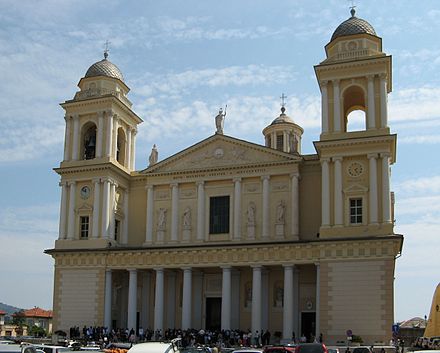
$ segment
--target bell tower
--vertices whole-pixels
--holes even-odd
[[[391,76],[392,72],[391,57],[382,52],[382,40],[368,22],[355,16],[355,11],[352,7],[351,16],[337,27],[326,47],[326,59],[314,68],[321,89],[322,101],[322,128],[319,141],[314,143],[321,161],[322,173],[322,220],[319,237],[344,237],[360,235],[380,235],[393,234],[393,220],[389,176],[389,165],[395,162],[396,144],[396,135],[390,133],[388,122],[387,96],[391,91]],[[355,110],[365,120],[362,128],[353,130],[349,128]]]
[[[60,104],[65,111],[65,122],[66,120],[64,154],[60,167],[55,169],[61,177],[62,194],[61,201],[59,238],[56,243],[56,247],[66,248],[101,247],[126,243],[128,231],[128,204],[129,176],[135,167],[135,138],[138,124],[143,121],[132,111],[132,104],[127,97],[129,90],[118,67],[108,60],[108,54],[105,50],[104,58],[90,66],[85,75],[78,83],[79,90],[72,99]]]

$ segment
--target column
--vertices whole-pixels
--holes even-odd
[[[130,171],[131,169],[131,146],[132,148],[131,142],[132,130],[129,126],[129,128],[127,128],[127,139],[126,152],[125,161],[125,165]]]
[[[328,110],[328,96],[327,81],[323,81],[319,84],[321,84],[321,110],[322,117],[321,115],[322,121],[322,133],[326,133],[329,131]]]
[[[368,124],[367,128],[370,129],[376,128],[375,119],[375,102],[374,81],[374,75],[368,75],[367,78],[367,118]]]
[[[318,338],[320,334],[320,264],[316,262],[316,310],[316,324],[315,329],[316,327],[315,333],[315,337]]]
[[[202,317],[203,307],[202,309],[203,303],[203,285],[204,283],[203,272],[199,271],[193,271],[193,286],[194,290],[193,294],[192,305],[193,310],[192,323],[193,327],[198,327],[196,328],[202,327]]]
[[[128,314],[127,325],[129,330],[134,329],[136,330],[136,324],[137,302],[137,269],[129,269],[129,282],[128,305]]]
[[[221,330],[230,330],[231,328],[231,270],[231,266],[226,266],[222,268],[222,295],[221,318]]]
[[[171,190],[172,198],[171,220],[171,241],[177,242],[178,238],[178,216],[179,212],[178,208],[179,204],[178,205],[179,199],[179,192],[178,185],[177,183],[173,183],[171,184],[172,192]]]
[[[233,179],[234,185],[234,230],[233,239],[236,240],[240,240],[241,236],[241,178],[235,178]]]
[[[66,237],[66,228],[67,208],[67,194],[68,190],[67,189],[68,187],[66,182],[60,182],[60,184],[58,184],[62,187],[61,194],[60,214],[59,235],[59,239],[65,239]]]
[[[380,77],[380,99],[381,107],[380,105],[381,117],[381,127],[385,129],[388,125],[388,120],[387,99],[387,75],[385,74],[381,74]]]
[[[154,315],[154,331],[159,330],[163,330],[164,303],[164,272],[163,268],[155,269],[156,273],[156,283],[155,294]]]
[[[117,141],[119,124],[118,123],[119,120],[117,115],[115,114],[113,117],[113,123],[112,142],[112,147],[111,145],[112,155],[115,160],[117,156]]]
[[[286,131],[283,131],[283,151],[286,152],[291,152],[293,151],[289,151],[288,148],[289,136]]]
[[[141,308],[142,308],[141,315],[141,324],[144,329],[144,330],[150,327],[150,292],[151,280],[151,276],[150,272],[143,272],[142,275],[142,287]]]
[[[128,234],[129,214],[129,206],[128,208],[129,202],[129,191],[128,189],[124,191],[123,208],[124,216],[123,225],[121,231],[121,243],[123,244],[127,244],[128,242]]]
[[[231,298],[239,298],[240,296],[241,291],[240,286],[240,271],[235,269],[233,271],[231,268]],[[238,300],[233,300],[235,301],[231,301],[231,327],[233,328],[237,328],[241,325],[239,325],[240,321],[240,301]]]
[[[108,238],[109,234],[109,212],[110,190],[110,182],[108,179],[104,179],[106,180],[103,180],[103,192],[102,213],[102,237],[104,238]]]
[[[112,153],[112,142],[113,122],[113,113],[112,111],[108,111],[107,114],[107,125],[106,144],[106,149],[105,151],[106,157],[110,157]]]
[[[165,302],[164,307],[166,306],[166,314],[164,320],[164,326],[168,328],[171,327],[176,327],[176,297],[177,293],[176,286],[176,272],[172,270],[166,272],[167,291],[164,294],[164,298]]]
[[[110,184],[110,198],[108,207],[110,216],[109,219],[109,235],[110,239],[115,240],[115,208],[116,210],[115,197],[117,184],[113,181]]]
[[[330,226],[330,191],[329,168],[329,159],[325,158],[321,159],[322,171],[322,227],[326,227]]]
[[[291,179],[291,204],[292,202],[291,209],[291,235],[293,239],[298,239],[299,235],[299,173],[294,173],[290,175]]]
[[[99,213],[100,199],[100,186],[101,180],[98,178],[94,179],[93,178],[94,188],[94,197],[93,210],[92,231],[91,237],[94,238],[98,238],[99,234],[99,219],[100,211]]]
[[[104,308],[104,326],[110,329],[111,328],[112,320],[111,314],[112,310],[112,270],[108,269],[106,269],[105,274],[105,287]]]
[[[153,221],[154,216],[153,209],[154,205],[153,204],[154,189],[153,185],[148,185],[146,186],[147,194],[147,199],[146,220],[146,234],[145,243],[147,244],[151,244],[153,239]]]
[[[253,271],[252,292],[252,312],[251,325],[252,333],[253,335],[256,331],[261,332],[261,308],[262,304],[261,299],[261,293],[262,289],[261,282],[261,276],[262,266],[252,266]]]
[[[131,170],[135,170],[135,139],[137,132],[137,130],[135,129],[132,130],[131,147],[130,165],[130,168]]]
[[[79,150],[79,117],[76,113],[73,117],[73,137],[72,156],[72,160],[78,160]]]
[[[63,156],[64,161],[70,160],[69,152],[70,150],[70,140],[71,128],[71,117],[67,115],[64,117],[66,124],[65,135],[64,154],[64,158]]]
[[[341,132],[341,119],[340,98],[340,92],[339,81],[338,79],[333,81],[333,106],[334,110],[333,114],[334,130],[336,132]]]
[[[97,158],[101,158],[103,153],[102,151],[103,147],[103,143],[104,123],[104,113],[105,112],[102,111],[98,112],[98,125],[97,129],[96,148],[96,156]]]
[[[342,182],[342,157],[333,157],[332,159],[334,162],[334,172],[335,184],[334,188],[335,194],[334,204],[335,210],[334,209],[335,223],[336,226],[343,226],[343,205]]]
[[[204,182],[202,181],[196,183],[198,189],[197,196],[197,241],[203,241],[205,234],[205,201],[204,186]]]
[[[378,224],[378,207],[377,172],[377,153],[368,154],[369,164],[369,215],[370,215],[369,219],[369,223],[374,224]]]
[[[182,310],[182,329],[185,330],[192,328],[191,316],[192,312],[192,271],[190,267],[186,268],[183,268],[183,287]]]
[[[277,147],[276,132],[272,132],[271,135],[271,142],[272,146],[270,146],[274,149],[278,148]]]
[[[270,202],[269,197],[269,182],[270,176],[262,176],[261,178],[263,182],[262,208],[262,238],[269,238],[270,234],[269,215]]]
[[[392,223],[391,212],[390,186],[390,168],[389,163],[390,153],[381,153],[382,163],[382,204],[383,214],[382,218],[384,223]]]
[[[75,238],[75,204],[76,186],[76,182],[71,180],[68,184],[70,189],[69,196],[69,201],[68,220],[67,239],[71,240]]]
[[[284,300],[283,305],[283,339],[288,340],[286,339],[291,339],[292,333],[294,331],[293,326],[293,318],[294,314],[293,307],[293,300],[294,296],[293,291],[293,265],[283,265],[284,269],[284,297],[283,295]]]
[[[300,312],[299,305],[299,272],[298,268],[294,265],[293,274],[293,332],[295,332],[296,337],[299,337],[301,333],[299,331]]]

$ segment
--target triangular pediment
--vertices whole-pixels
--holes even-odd
[[[158,173],[191,170],[240,166],[249,165],[257,165],[294,161],[302,159],[298,155],[285,153],[263,146],[220,134],[216,134],[142,171],[141,173]]]
[[[366,186],[356,183],[357,184],[353,184],[344,189],[343,192],[346,194],[352,194],[365,193],[369,190],[368,189]]]

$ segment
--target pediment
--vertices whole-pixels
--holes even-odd
[[[300,160],[300,156],[282,152],[266,147],[220,134],[216,134],[142,171],[141,173],[156,173],[215,168],[230,167],[246,165],[257,165]]]
[[[346,194],[358,194],[365,193],[368,191],[368,187],[364,186],[360,184],[356,183],[351,185],[346,188],[344,188],[343,192]]]

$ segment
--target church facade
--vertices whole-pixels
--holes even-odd
[[[283,107],[280,115],[263,129],[263,145],[252,143],[223,134],[224,113],[220,111],[216,118],[216,133],[160,162],[153,149],[148,168],[136,171],[134,165],[136,130],[142,120],[134,112],[127,96],[129,90],[120,71],[107,57],[91,66],[78,84],[79,90],[72,99],[62,103],[66,121],[64,159],[55,171],[61,176],[60,234],[53,249],[46,250],[55,260],[53,329],[68,331],[71,326],[96,325],[117,328],[148,328],[162,331],[168,328],[225,329],[280,332],[283,339],[291,339],[292,335],[323,336],[326,344],[347,339],[348,329],[367,343],[386,342],[391,337],[395,259],[401,252],[403,237],[393,232],[394,212],[389,170],[396,157],[396,135],[390,132],[387,116],[387,96],[391,91],[392,58],[382,51],[382,41],[368,22],[356,17],[353,10],[352,16],[338,27],[326,47],[326,58],[314,68],[322,96],[322,130],[315,144],[316,154],[301,154],[302,128],[287,115]],[[348,131],[348,117],[354,109],[365,112],[365,128],[359,131]]]

